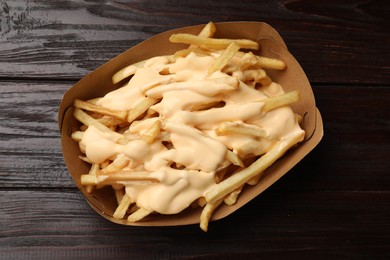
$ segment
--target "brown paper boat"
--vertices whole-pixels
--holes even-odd
[[[130,223],[124,220],[117,220],[112,217],[117,206],[115,198],[110,188],[99,189],[90,194],[85,189],[80,183],[80,175],[85,174],[89,171],[89,165],[81,161],[78,157],[80,153],[78,144],[71,139],[71,133],[78,128],[79,124],[72,116],[72,101],[77,98],[84,100],[102,96],[118,87],[112,84],[111,78],[114,73],[125,66],[154,56],[172,54],[177,50],[187,47],[186,45],[170,43],[168,39],[171,34],[182,32],[198,34],[205,25],[198,25],[165,32],[157,35],[133,47],[104,64],[80,80],[64,95],[59,108],[59,122],[64,160],[76,185],[84,195],[88,202],[95,211],[110,221],[126,225],[149,226],[167,226],[199,223],[201,209],[187,209],[177,215],[166,215],[152,214],[140,222]],[[235,205],[231,206],[223,205],[215,211],[212,220],[220,219],[229,215],[257,196],[274,183],[286,173],[312,150],[319,142],[323,135],[323,126],[321,116],[317,108],[311,86],[304,72],[297,61],[288,51],[286,45],[280,35],[268,24],[260,22],[227,22],[223,23],[216,23],[217,31],[215,37],[222,38],[244,38],[259,41],[261,48],[256,54],[283,59],[287,65],[287,69],[283,71],[267,71],[274,81],[280,83],[286,91],[298,89],[301,94],[301,101],[292,106],[294,111],[304,116],[301,124],[306,133],[305,140],[297,147],[289,151],[265,172],[261,180],[256,186],[249,186],[244,189]]]

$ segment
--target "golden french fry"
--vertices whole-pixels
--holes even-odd
[[[233,133],[239,134],[248,135],[256,137],[265,137],[267,136],[267,132],[262,128],[258,126],[248,124],[240,122],[225,122],[221,124],[220,125],[215,131],[217,135],[227,135]]]
[[[224,71],[228,73],[233,73],[237,71],[245,72],[247,70],[252,67],[256,68],[255,67],[257,60],[256,56],[251,52],[247,53],[238,51],[232,61],[230,65],[226,67]]]
[[[213,65],[209,68],[208,73],[211,74],[215,72],[223,69],[240,48],[240,46],[235,42],[233,42],[229,44],[229,45],[221,54],[217,59]]]
[[[198,54],[203,54],[208,55],[209,53],[204,52],[201,50],[195,45],[191,45],[186,49],[184,49],[176,52],[174,55],[175,58],[182,57],[186,57],[189,53],[194,52],[195,52]],[[209,22],[201,31],[198,35],[200,37],[207,38],[211,38],[214,34],[216,30],[215,24],[213,22]]]
[[[156,120],[152,125],[147,131],[142,134],[141,138],[149,144],[153,143],[155,139],[156,139],[159,134],[161,130],[162,125],[160,120]]]
[[[282,60],[260,56],[255,56],[257,57],[257,61],[256,65],[257,65],[262,68],[269,69],[282,70],[286,69],[286,65]]]
[[[125,67],[117,72],[112,76],[112,80],[113,84],[115,84],[132,75],[134,75],[137,69],[137,66],[132,65],[128,65],[130,66]]]
[[[192,52],[199,56],[206,56],[210,55],[210,52],[206,50],[196,47],[198,46],[192,45],[189,48],[180,50],[175,52],[174,57],[176,59],[181,57],[182,58],[186,57]],[[194,47],[191,47],[192,46]]]
[[[233,42],[236,42],[241,48],[246,49],[250,49],[259,50],[259,44],[255,41],[244,39],[230,39],[210,38],[206,38],[190,34],[180,33],[178,34],[172,34],[169,39],[171,42],[176,43],[192,44],[204,49],[224,49]]]
[[[239,195],[241,192],[244,185],[241,186],[233,191],[225,197],[224,202],[226,205],[230,206],[235,204]]]
[[[71,134],[71,138],[75,141],[81,141],[82,137],[83,139],[84,132],[82,131],[76,131]]]
[[[143,208],[139,208],[138,210],[131,214],[129,216],[127,220],[130,222],[136,222],[141,220],[152,213],[154,211],[152,210]]]
[[[247,53],[243,52],[238,52],[237,55],[242,58],[245,57],[242,61],[244,64],[248,61],[244,61],[249,58],[252,62],[251,61],[251,66],[255,66],[266,69],[284,70],[287,66],[284,61],[275,58],[271,58],[263,56],[255,55],[251,52]]]
[[[75,108],[73,114],[76,119],[87,126],[93,125],[95,127],[99,130],[103,132],[108,133],[115,138],[118,139],[123,137],[122,135],[112,130],[103,124],[102,124],[96,119],[95,119],[80,109],[79,108]]]
[[[266,112],[276,108],[284,106],[289,105],[296,102],[300,100],[300,94],[298,90],[295,90],[284,94],[268,98],[269,99],[264,100],[265,103],[263,109],[262,107],[262,111]]]
[[[156,103],[157,103],[158,100],[153,98],[147,97],[146,97],[136,105],[133,109],[128,112],[127,120],[130,124],[132,122],[140,116],[145,112],[153,105]]]
[[[228,161],[228,165],[224,165],[222,168],[217,171],[214,177],[215,181],[215,183],[218,183],[222,181],[227,173],[228,173],[228,166],[232,164],[229,162]]]
[[[283,140],[279,141],[278,144],[274,145],[272,149],[258,159],[252,164],[248,167],[236,173],[218,184],[216,187],[205,194],[205,197],[208,203],[213,203],[219,200],[237,188],[244,184],[253,177],[262,173],[278,159],[283,156],[286,151],[296,144],[302,140],[304,136],[304,131],[300,132],[300,133]]]
[[[183,58],[187,56],[192,52],[193,52],[193,50],[189,48],[185,49],[179,50],[175,52],[174,56],[176,59],[179,58]]]
[[[90,176],[96,176],[98,173],[100,166],[99,168],[99,164],[92,164],[92,165],[88,174]],[[86,191],[89,193],[91,193],[93,191],[94,187],[94,185],[87,185],[86,187]]]
[[[208,103],[203,103],[195,104],[192,106],[191,107],[191,111],[198,111],[207,110],[213,108],[223,107],[225,104],[224,102],[220,101],[216,100],[218,101],[212,101]]]
[[[109,116],[104,115],[103,117],[96,119],[102,124],[103,124],[108,127],[112,127],[115,126],[115,127],[127,121],[126,120],[126,119],[123,120]],[[127,115],[127,112],[126,113]]]
[[[258,184],[259,180],[260,182],[261,176],[263,174],[258,174],[260,175],[257,175],[253,177],[246,182],[247,184],[253,186],[257,184]]]
[[[229,150],[228,150],[226,154],[226,159],[232,163],[237,166],[244,167],[244,164],[243,163],[237,154]]]
[[[208,230],[208,225],[212,215],[216,208],[223,202],[223,198],[210,203],[209,201],[207,204],[206,204],[201,213],[200,220],[200,227],[203,231],[207,232]]]
[[[122,188],[113,187],[113,189],[115,196],[116,199],[118,204],[119,205],[121,201],[125,194],[125,190],[122,186]]]
[[[255,83],[259,82],[260,83],[264,81],[264,80],[267,76],[266,72],[262,69],[254,69],[250,70],[246,70],[241,73],[238,75],[240,80],[244,82],[251,81],[252,81]],[[234,72],[233,75],[234,76],[235,76]]]
[[[124,79],[129,77],[133,75],[136,71],[138,67],[142,67],[146,61],[147,60],[144,60],[127,66],[118,71],[112,76],[112,80],[113,84],[115,84],[123,80]]]
[[[130,160],[129,158],[124,155],[120,155],[106,167],[101,169],[101,173],[105,174],[110,173],[116,172],[123,169],[125,167],[129,164]]]
[[[100,164],[100,167],[101,169],[107,167],[111,162],[108,160],[106,160]]]
[[[74,107],[82,109],[89,111],[98,113],[104,115],[106,115],[123,120],[125,120],[127,116],[127,111],[122,111],[114,110],[100,106],[87,102],[77,99],[75,99],[73,105],[75,106]]]
[[[113,215],[114,218],[117,219],[122,219],[125,215],[128,209],[132,202],[130,197],[126,194],[125,194],[121,200],[120,203],[116,209]]]
[[[213,36],[216,31],[216,28],[214,23],[212,22],[208,22],[210,23],[206,24],[198,35],[199,37],[210,38]]]
[[[198,206],[203,207],[207,204],[207,203],[204,197],[199,197],[201,198],[198,198],[197,202]]]
[[[90,175],[89,174],[81,175],[81,184],[84,185],[105,185],[120,184],[120,182],[144,181],[156,182],[160,181],[159,180],[153,177],[151,177],[149,172],[139,171],[138,172],[134,171],[119,171],[117,172],[108,174]]]

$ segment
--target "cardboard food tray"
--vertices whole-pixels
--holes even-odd
[[[111,80],[113,74],[122,68],[130,64],[156,56],[172,54],[178,50],[188,47],[187,45],[169,43],[170,34],[182,32],[198,34],[205,25],[198,25],[168,31],[157,35],[133,47],[104,64],[84,77],[65,93],[59,108],[58,118],[64,159],[70,173],[77,187],[84,195],[88,202],[95,211],[110,221],[125,225],[150,226],[159,226],[182,225],[199,223],[201,208],[188,208],[179,214],[169,215],[152,214],[140,222],[130,223],[125,220],[117,220],[112,217],[117,205],[116,200],[111,188],[95,189],[91,194],[87,193],[85,187],[80,184],[80,175],[88,173],[90,165],[81,161],[78,157],[81,153],[78,144],[70,138],[71,133],[79,128],[80,123],[73,117],[72,101],[77,98],[83,100],[99,97],[119,87],[113,84]],[[285,91],[300,90],[301,101],[291,106],[294,111],[303,116],[302,127],[306,132],[305,140],[296,147],[287,152],[283,157],[266,170],[259,183],[255,186],[247,185],[239,196],[236,204],[232,206],[221,205],[214,213],[211,220],[216,220],[227,216],[243,206],[278,180],[309,153],[320,141],[323,135],[323,125],[320,113],[316,107],[315,100],[310,84],[303,70],[293,56],[288,52],[287,47],[280,35],[268,24],[261,22],[227,22],[223,23],[216,23],[217,30],[214,38],[252,39],[260,43],[260,50],[253,53],[269,57],[282,59],[287,65],[287,69],[283,71],[268,70],[267,72],[274,81],[282,85]]]

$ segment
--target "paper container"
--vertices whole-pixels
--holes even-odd
[[[129,223],[124,220],[116,220],[112,216],[117,205],[111,188],[104,188],[88,194],[85,189],[80,183],[80,175],[88,173],[90,166],[82,161],[77,157],[81,154],[77,143],[70,138],[72,131],[78,129],[79,123],[73,118],[71,105],[74,99],[78,98],[84,100],[102,96],[118,87],[112,84],[111,78],[114,73],[125,66],[154,56],[172,54],[177,50],[187,47],[186,45],[170,43],[168,39],[171,34],[181,32],[196,34],[202,29],[204,25],[198,25],[165,32],[157,35],[133,47],[99,67],[76,83],[64,96],[59,108],[59,126],[61,133],[62,148],[65,162],[76,185],[84,195],[88,202],[95,211],[107,219],[113,222],[126,225],[149,226],[158,226],[181,225],[199,223],[201,209],[188,209],[179,214],[173,215],[164,215],[154,214],[139,222]],[[311,151],[319,142],[323,135],[323,126],[320,114],[316,107],[313,93],[309,82],[304,72],[297,61],[288,51],[286,45],[279,34],[268,24],[260,22],[227,22],[225,23],[216,23],[217,31],[215,37],[222,38],[242,38],[251,39],[259,42],[262,49],[254,53],[270,57],[279,58],[286,62],[288,68],[284,71],[267,71],[273,80],[281,84],[286,92],[297,88],[301,93],[301,101],[292,106],[294,111],[304,116],[302,126],[306,132],[305,139],[299,146],[289,151],[265,172],[261,180],[256,186],[247,186],[240,195],[236,204],[232,206],[222,206],[215,211],[212,220],[220,219],[232,213],[257,196],[279,179]]]

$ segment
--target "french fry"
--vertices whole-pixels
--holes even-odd
[[[198,35],[199,37],[210,38],[213,36],[216,31],[216,28],[214,23],[212,22],[210,22],[206,24]]]
[[[190,47],[189,48],[176,51],[174,55],[173,55],[175,59],[182,58],[183,58],[187,57],[190,53],[194,53],[199,56],[206,56],[210,55],[210,52],[206,50],[199,48],[198,47],[194,45],[190,45]]]
[[[246,182],[247,184],[253,186],[258,184],[261,178],[261,175],[263,174],[259,174],[255,176],[250,179]]]
[[[255,55],[251,52],[246,53],[238,51],[234,60],[234,66],[226,66],[229,68],[228,72],[231,72],[240,71],[244,72],[250,68],[256,68],[257,59]]]
[[[174,55],[175,58],[182,57],[186,57],[189,53],[194,52],[198,54],[205,55],[209,55],[209,53],[207,52],[205,52],[197,47],[197,46],[192,44],[186,49],[181,50],[177,51]],[[201,31],[198,35],[199,37],[206,38],[211,38],[214,34],[216,30],[215,24],[213,22],[209,22]]]
[[[238,155],[233,152],[229,150],[228,149],[226,156],[227,160],[231,162],[233,164],[237,166],[244,167],[244,165],[242,161],[241,160]]]
[[[160,120],[156,120],[152,125],[146,132],[142,134],[141,138],[149,144],[153,143],[153,142],[157,137],[159,134],[161,130],[162,125]]]
[[[209,68],[208,73],[211,74],[219,70],[222,70],[230,60],[236,53],[240,48],[240,46],[235,42],[231,42],[227,47],[221,54],[217,59],[213,65]]]
[[[241,192],[244,185],[241,186],[233,191],[224,198],[224,203],[229,206],[234,205],[236,202],[238,197]]]
[[[216,101],[212,101],[208,103],[195,104],[191,107],[191,111],[199,111],[206,110],[214,108],[223,107],[225,104],[226,103],[218,100]]]
[[[74,107],[82,109],[89,111],[98,113],[104,115],[106,115],[123,120],[125,120],[127,116],[127,111],[121,111],[109,109],[104,107],[100,106],[87,102],[77,99],[73,102]]]
[[[266,57],[264,56],[255,55],[251,52],[248,53],[242,52],[241,51],[237,53],[237,57],[238,56],[242,58],[246,56],[249,57],[253,57],[255,62],[250,65],[255,66],[266,69],[285,70],[287,66],[284,61],[283,61],[279,59]]]
[[[116,209],[113,215],[114,218],[117,219],[122,219],[125,215],[128,209],[132,202],[130,197],[126,194],[125,194],[121,200],[120,203]]]
[[[88,126],[92,125],[102,132],[108,133],[116,139],[117,139],[124,137],[120,134],[112,130],[106,126],[102,124],[97,120],[90,116],[79,108],[75,108],[73,114],[76,119],[84,124]]]
[[[295,90],[284,94],[273,97],[267,98],[269,99],[264,100],[265,103],[263,108],[262,109],[263,112],[266,112],[276,108],[284,106],[289,105],[296,102],[300,100],[300,94],[298,90]]]
[[[127,120],[130,124],[132,122],[140,116],[145,112],[153,105],[156,103],[157,103],[158,100],[153,98],[147,97],[146,97],[136,105],[133,109],[128,112]]]
[[[111,162],[108,160],[106,160],[100,164],[100,168],[102,169],[108,166]]]
[[[131,65],[128,66],[122,69],[117,72],[112,76],[112,80],[113,84],[116,84],[126,78],[131,76],[135,74],[137,69],[137,66]]]
[[[260,56],[255,56],[257,57],[257,61],[256,65],[257,65],[262,68],[269,69],[282,70],[286,69],[286,65],[282,60]]]
[[[259,82],[260,83],[264,82],[264,81],[267,76],[266,72],[264,70],[260,69],[253,69],[251,70],[246,70],[239,74],[242,74],[240,75],[239,76],[241,81],[245,82],[249,81],[253,81],[255,83]],[[236,75],[234,74],[233,74],[234,76]]]
[[[106,185],[119,184],[122,182],[145,181],[154,182],[159,182],[159,180],[153,177],[151,177],[149,172],[145,172],[141,171],[137,172],[127,171],[120,171],[113,173],[109,174],[89,175],[90,174],[82,175],[81,176],[81,184],[84,185]]]
[[[198,198],[197,202],[198,206],[203,207],[207,204],[207,203],[204,197],[199,197],[201,198]]]
[[[79,142],[77,141],[81,141],[84,135],[84,132],[82,131],[76,131],[72,133],[71,136],[71,137],[73,140]]]
[[[113,162],[106,167],[102,169],[101,168],[101,173],[105,174],[109,173],[113,173],[123,169],[125,167],[129,164],[130,160],[129,158],[124,155],[119,155]]]
[[[113,192],[114,190],[115,197],[117,201],[118,206],[119,205],[122,199],[125,195],[125,189],[123,188],[119,188],[115,187],[115,189],[113,186]]]
[[[99,164],[92,164],[92,165],[88,174],[88,176],[96,176],[98,174],[99,168]],[[86,187],[86,191],[89,193],[91,193],[93,191],[94,187],[94,185],[87,185]]]
[[[249,135],[255,137],[265,137],[267,136],[267,132],[262,128],[257,126],[244,123],[240,122],[225,122],[221,124],[220,124],[218,128],[215,131],[217,135],[227,135],[233,133],[238,134]]]
[[[244,184],[253,177],[262,173],[278,159],[289,149],[303,139],[304,135],[304,131],[298,135],[282,140],[269,151],[248,167],[236,173],[218,184],[216,187],[205,194],[205,197],[208,203],[214,203],[218,201],[225,196],[237,188]]]
[[[154,211],[149,209],[143,208],[139,208],[139,209],[130,215],[129,215],[127,220],[130,222],[136,222],[141,220],[152,213]]]
[[[136,71],[138,67],[142,67],[146,61],[144,60],[127,66],[123,68],[117,72],[112,76],[112,80],[113,84],[117,84],[118,83],[124,79],[129,77],[133,75]]]
[[[116,127],[120,125],[125,122],[126,122],[126,119],[122,120],[117,118],[105,115],[102,117],[97,119],[100,123],[108,127]]]
[[[200,227],[203,231],[207,232],[208,230],[208,224],[210,220],[213,213],[218,206],[223,202],[223,198],[210,203],[209,201],[206,205],[205,205],[201,213],[200,220]]]
[[[180,33],[178,34],[172,34],[169,39],[171,42],[176,43],[192,44],[204,49],[224,49],[233,42],[236,42],[241,48],[246,49],[250,49],[259,50],[259,44],[255,41],[244,39],[226,39],[206,38],[190,34]]]

